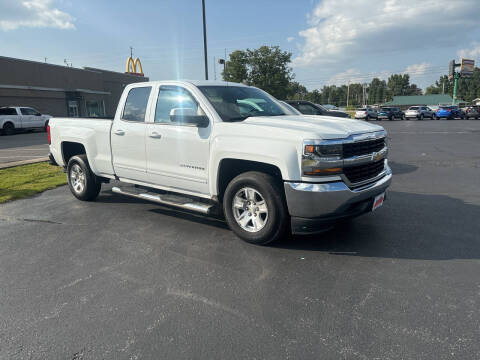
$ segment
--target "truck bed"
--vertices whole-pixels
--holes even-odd
[[[74,142],[82,144],[86,150],[90,166],[95,173],[102,176],[113,176],[114,172],[112,164],[110,132],[112,125],[112,119],[104,118],[51,118],[49,122],[51,137],[51,141],[54,145],[51,149],[52,154],[59,165],[65,166],[62,155],[62,143]]]

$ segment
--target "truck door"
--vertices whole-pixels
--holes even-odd
[[[174,189],[186,190],[201,195],[208,195],[208,168],[210,135],[212,127],[210,122],[208,126],[200,128],[195,125],[175,122],[170,115],[173,109],[181,109],[192,114],[199,114],[203,112],[199,104],[190,91],[183,87],[170,85],[161,85],[156,92],[155,105],[152,109],[152,122],[148,124],[146,141],[147,163],[147,173],[150,183],[160,185]]]
[[[21,124],[20,127],[23,128],[29,128],[33,127],[32,124],[33,122],[31,113],[29,110],[29,108],[19,108],[20,112],[18,119],[19,119]]]
[[[116,175],[123,180],[132,180],[144,182],[148,180],[146,173],[146,160],[145,145],[147,109],[151,92],[151,86],[134,87],[129,91],[120,114],[115,117],[111,131],[111,141],[113,164],[114,170]]]

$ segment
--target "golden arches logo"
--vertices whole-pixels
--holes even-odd
[[[131,57],[130,56],[127,60],[126,65],[126,73],[129,74],[138,75],[143,76],[144,75],[141,62],[139,58],[136,58],[135,60]]]

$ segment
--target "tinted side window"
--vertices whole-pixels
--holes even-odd
[[[171,123],[170,116],[172,109],[183,109],[195,114],[197,114],[198,108],[198,104],[190,93],[183,88],[175,86],[162,86],[160,88],[158,96],[154,122],[159,123]]]
[[[129,91],[125,104],[122,119],[130,121],[144,122],[145,120],[146,111],[149,97],[151,91],[151,87],[141,87],[137,88],[134,88]]]
[[[307,104],[300,104],[298,105],[298,109],[302,114],[313,115],[321,115],[321,112],[311,105]]]
[[[1,109],[0,110],[0,115],[17,115],[17,113],[15,109],[13,108],[3,108]]]

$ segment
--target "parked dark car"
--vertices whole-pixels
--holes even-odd
[[[468,119],[472,118],[475,119],[479,119],[480,117],[480,105],[475,105],[471,106],[468,106],[465,111],[465,118]]]
[[[436,117],[440,119],[440,118],[444,118],[452,120],[456,118],[464,119],[465,115],[465,112],[457,106],[455,105],[446,105],[444,106],[439,106],[439,107],[436,113]]]
[[[395,118],[400,119],[404,119],[405,114],[403,112],[400,108],[394,107],[381,107],[379,111],[378,112],[378,120],[383,119],[394,120]]]
[[[328,110],[321,106],[322,105],[315,104],[311,102],[303,100],[285,100],[285,102],[292,106],[303,114],[306,115],[320,115],[338,117],[346,118],[350,118],[350,114],[340,111]]]

